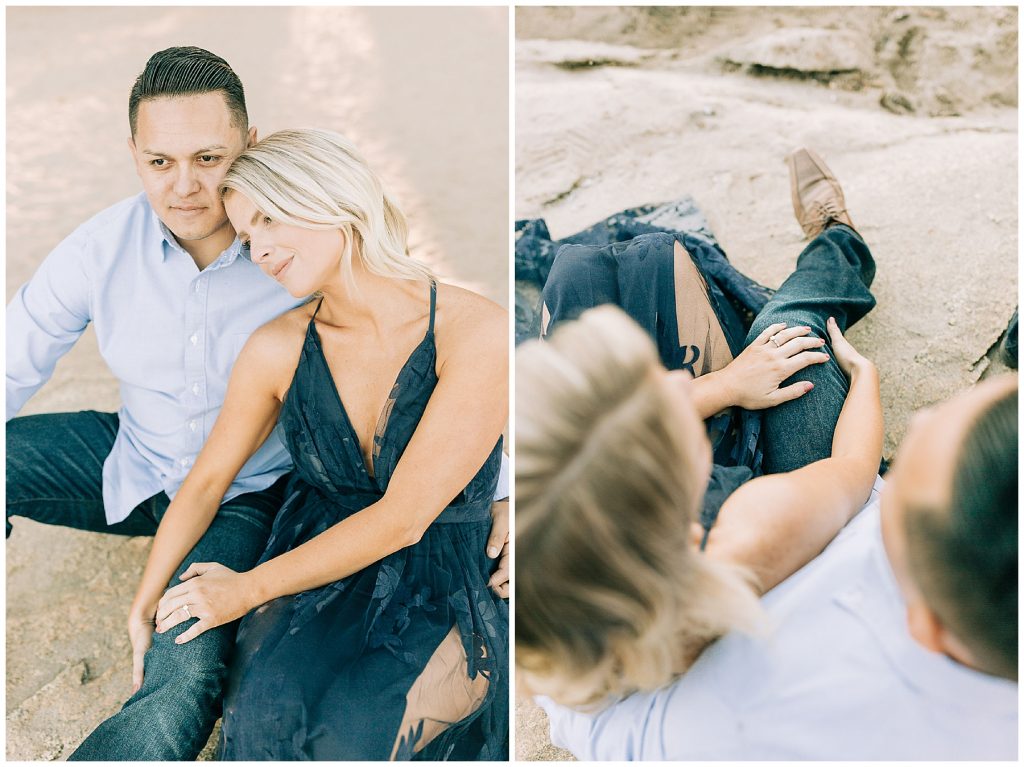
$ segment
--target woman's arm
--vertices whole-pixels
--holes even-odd
[[[706,419],[733,405],[737,405],[749,410],[769,408],[800,397],[814,388],[810,382],[800,381],[779,389],[781,382],[808,366],[825,362],[829,359],[828,355],[818,350],[825,344],[825,340],[809,335],[811,328],[807,326],[786,327],[785,323],[776,323],[767,328],[724,368],[698,377],[692,383],[691,396],[701,418]]]
[[[287,344],[287,334],[279,326],[258,329],[245,345],[234,366],[223,406],[209,437],[190,472],[160,522],[148,560],[131,608],[129,621],[134,660],[133,680],[137,689],[142,680],[142,657],[149,644],[159,601],[176,569],[209,527],[228,488],[244,464],[263,443],[274,427],[281,404],[279,397],[283,372],[289,369],[283,360],[297,356],[294,343]]]
[[[245,573],[225,575],[222,568],[210,573],[195,565],[196,576],[169,590],[161,601],[160,614],[169,613],[177,603],[199,604],[203,616],[176,640],[182,643],[271,599],[321,586],[345,577],[405,547],[416,543],[433,521],[478,472],[504,429],[508,410],[508,314],[499,307],[476,297],[474,310],[460,312],[450,303],[453,316],[438,327],[438,382],[421,419],[396,468],[383,499],[341,521],[313,539]],[[174,615],[157,630],[165,630],[181,620]]]
[[[708,539],[707,554],[747,566],[758,577],[762,593],[772,588],[814,558],[863,505],[869,497],[881,458],[883,428],[878,375],[875,366],[850,345],[830,317],[828,327],[836,360],[850,379],[850,389],[835,428],[831,456],[789,473],[764,476],[753,480],[740,487],[726,501]]]

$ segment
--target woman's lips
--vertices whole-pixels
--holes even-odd
[[[294,256],[287,259],[277,266],[273,268],[272,275],[276,280],[280,281],[284,273],[293,261]]]

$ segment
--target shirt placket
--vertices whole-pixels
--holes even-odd
[[[204,270],[197,275],[189,286],[189,293],[186,301],[185,324],[186,339],[185,344],[185,421],[183,425],[182,455],[177,458],[179,474],[187,474],[202,446],[205,432],[205,421],[207,386],[207,372],[205,363],[208,339],[207,332],[207,300],[211,270]]]

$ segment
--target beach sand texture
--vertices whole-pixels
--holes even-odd
[[[818,149],[842,182],[851,216],[877,257],[876,309],[848,334],[852,342],[876,361],[880,370],[886,425],[885,454],[891,457],[913,410],[944,398],[1003,367],[995,358],[995,348],[1017,304],[1017,11],[1013,8],[524,8],[516,14],[516,218],[545,217],[553,237],[561,239],[625,207],[693,194],[730,259],[751,277],[776,288],[790,272],[805,241],[792,213],[784,154],[803,144]],[[521,759],[572,758],[549,743],[546,716],[531,701],[517,703],[516,756]]]
[[[508,306],[508,14],[506,8],[382,9],[347,8],[19,8],[7,10],[7,299],[25,282],[52,247],[94,213],[141,190],[127,151],[127,100],[131,85],[151,54],[171,45],[199,45],[231,62],[245,85],[250,119],[263,136],[286,127],[322,127],[338,130],[353,139],[400,202],[409,218],[412,251],[430,261],[446,280],[476,290],[504,306]],[[17,518],[7,548],[7,759],[14,760],[65,759],[89,731],[119,708],[130,693],[131,664],[125,617],[150,546],[149,538],[125,538],[50,527]],[[88,409],[115,410],[120,404],[116,384],[98,354],[94,336],[89,330],[22,414]]]

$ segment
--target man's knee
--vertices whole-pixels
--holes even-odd
[[[235,630],[235,623],[208,630],[188,642],[177,644],[174,640],[196,622],[192,620],[185,622],[162,634],[154,633],[153,642],[144,659],[144,682],[140,694],[153,693],[158,689],[169,691],[185,699],[196,700],[204,698],[208,695],[219,696],[227,670],[227,663],[233,643]]]

